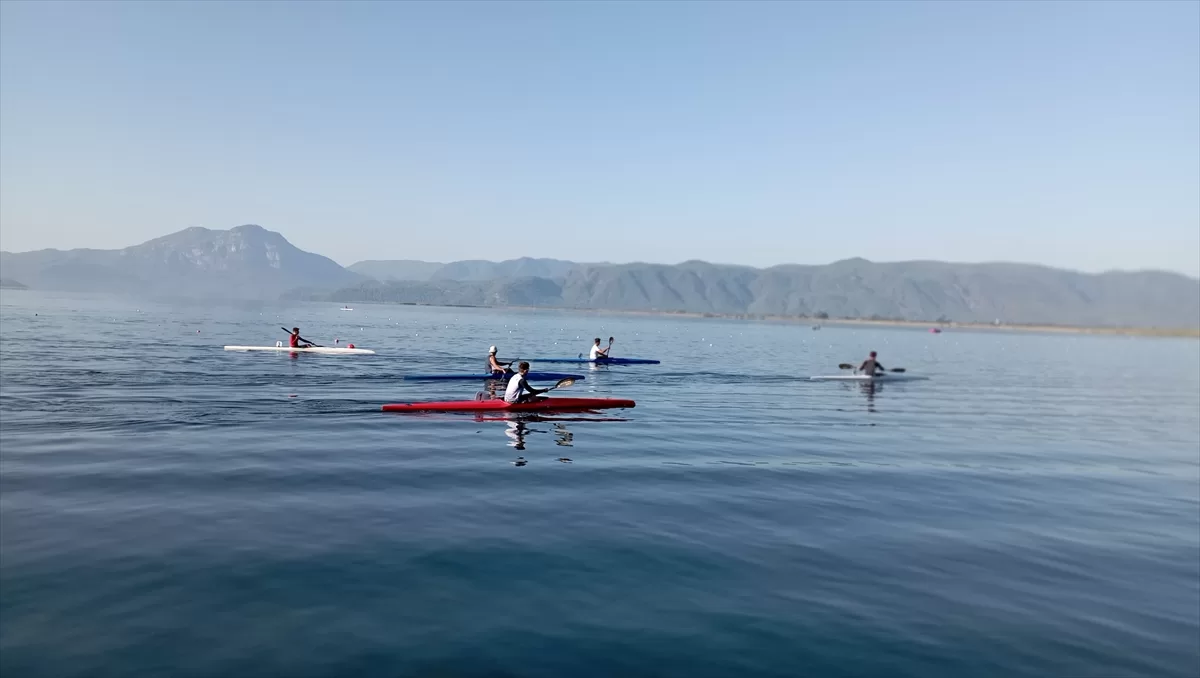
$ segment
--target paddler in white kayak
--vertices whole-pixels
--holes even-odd
[[[301,338],[299,333],[300,331],[298,327],[293,327],[289,340],[289,346],[292,348],[308,348],[314,345],[310,342]]]
[[[551,389],[538,389],[531,387],[528,383],[526,376],[531,365],[527,362],[520,362],[517,373],[509,380],[505,394],[504,400],[509,403],[520,403],[534,401],[537,395],[544,393]]]
[[[511,371],[512,362],[504,363],[497,360],[497,347],[493,345],[489,348],[488,363],[488,371],[495,376],[501,376]]]
[[[871,351],[868,357],[859,368],[859,372],[871,376],[876,376],[885,372],[884,366],[877,361],[877,352]]]

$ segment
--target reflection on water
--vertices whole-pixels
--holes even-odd
[[[874,382],[868,382],[860,385],[861,388],[866,395],[867,403],[867,411],[870,413],[877,413],[877,409],[875,407],[875,397],[877,390],[882,390],[882,385]]]
[[[521,450],[526,450],[526,437],[531,433],[554,433],[555,446],[568,447],[573,447],[574,435],[563,422],[552,421],[552,429],[531,428],[528,424],[529,421],[537,421],[528,417],[520,417],[522,418],[506,421],[505,434],[509,439],[508,446]]]
[[[505,433],[507,437],[511,439],[508,445],[519,450],[524,450],[526,446],[525,443],[525,437],[528,431],[527,425],[522,421],[512,421],[507,423]]]
[[[559,446],[569,447],[573,446],[574,434],[567,429],[564,423],[554,422],[555,444]]]

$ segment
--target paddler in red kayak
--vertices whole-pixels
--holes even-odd
[[[509,380],[504,399],[507,403],[520,403],[529,402],[536,399],[536,396],[549,390],[550,389],[538,389],[531,387],[528,383],[526,376],[530,368],[529,362],[521,362],[518,367],[518,372]]]
[[[303,339],[300,336],[298,327],[293,327],[289,340],[289,346],[292,348],[307,348],[312,346],[311,342]]]
[[[511,371],[511,362],[506,363],[498,361],[496,356],[497,352],[497,347],[493,345],[489,348],[488,365],[488,370],[495,376],[501,376]]]
[[[877,360],[877,354],[875,351],[871,351],[868,358],[862,364],[859,368],[860,372],[870,376],[874,376],[884,372],[885,368]]]

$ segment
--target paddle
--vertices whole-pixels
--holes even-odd
[[[839,369],[858,369],[853,364],[842,363],[838,365]],[[896,373],[902,373],[906,372],[906,368],[892,368],[885,371]]]
[[[302,337],[298,337],[298,339],[315,347],[323,347],[320,345],[312,342]],[[280,328],[290,335],[291,331],[286,328],[282,327]]]
[[[573,385],[576,380],[568,377],[560,380],[553,386],[549,388],[542,392],[543,393],[560,388],[569,387]]]

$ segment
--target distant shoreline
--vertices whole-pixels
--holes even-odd
[[[946,330],[963,329],[975,331],[1040,332],[1070,334],[1085,334],[1200,339],[1200,328],[1091,327],[1035,324],[1002,324],[971,322],[948,322],[908,320],[844,318],[816,318],[808,316],[799,316],[764,314],[724,314],[720,313],[649,310],[623,310],[541,306],[494,306],[463,304],[437,304],[413,302],[359,301],[341,301],[332,303],[350,303],[452,308],[472,308],[504,310],[566,311],[602,314],[697,318],[801,324],[813,326],[873,326],[923,328]]]

